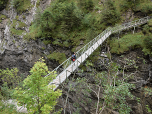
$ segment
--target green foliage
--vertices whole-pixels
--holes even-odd
[[[121,2],[120,7],[122,11],[125,11],[129,9],[130,7],[132,10],[136,10],[137,5],[140,4],[140,0],[123,0],[123,2]]]
[[[30,8],[32,7],[31,2],[30,0],[12,0],[11,3],[12,7],[14,7],[18,13],[22,13],[26,11]]]
[[[5,100],[9,99],[13,96],[12,95],[13,90],[9,89],[8,85],[6,84],[8,83],[4,83],[1,87],[1,90],[0,95],[2,95],[2,99]]]
[[[36,113],[41,114],[39,113],[49,114],[51,110],[52,111],[53,111],[55,104],[56,106],[56,101],[59,97],[61,95],[61,91],[59,90],[55,91],[53,90],[54,86],[52,85],[48,85],[49,82],[53,80],[56,76],[57,75],[48,71],[48,68],[44,62],[44,60],[43,59],[39,59],[41,60],[37,61],[31,69],[30,72],[31,76],[30,74],[24,81],[23,88],[16,88],[15,92],[14,93],[15,97],[20,105],[22,105],[26,104],[26,107],[29,113],[30,114]],[[50,74],[50,75],[46,77],[43,77],[48,74],[49,72]]]
[[[0,24],[2,21],[3,20],[7,18],[5,15],[0,15]]]
[[[14,19],[10,28],[11,34],[14,35],[23,35],[21,34],[25,31],[23,30],[22,29],[27,26],[25,23],[15,20]]]
[[[148,113],[152,113],[152,111],[149,106],[150,105],[146,105],[146,110],[147,108]]]
[[[130,91],[131,88],[133,88],[133,85],[128,83],[124,80],[117,77],[118,71],[119,73],[120,66],[119,66],[115,63],[114,62],[110,62],[107,68],[108,68],[108,72],[103,72],[99,75],[100,74],[96,75],[96,78],[95,78],[98,83],[97,84],[101,81],[98,80],[102,80],[101,85],[103,85],[104,91],[104,101],[106,105],[106,107],[107,107],[114,110],[118,110],[120,114],[129,114],[131,110],[131,109],[126,100],[126,96],[130,98],[133,98],[133,96]],[[128,76],[124,77],[125,78]]]
[[[105,9],[102,14],[102,22],[106,23],[106,25],[116,25],[114,24],[118,22],[119,20],[120,22],[120,15],[118,11],[117,11],[113,1],[111,0],[107,0],[105,4]]]
[[[18,86],[18,85],[21,81],[21,77],[19,76],[18,75],[18,71],[20,71],[16,68],[10,69],[7,68],[6,70],[1,70],[0,68],[0,76],[3,78],[1,78],[3,82],[4,83],[5,83],[12,88],[14,88]]]
[[[5,8],[8,1],[9,0],[0,0],[0,11],[4,9]]]
[[[148,26],[152,27],[152,19],[148,21]]]
[[[45,45],[50,44],[51,44],[51,40],[43,40],[43,42]]]
[[[92,0],[79,0],[79,5],[82,10],[86,13],[88,13],[93,10],[94,6],[94,4]]]
[[[152,10],[152,5],[151,1],[147,1],[149,2],[145,2],[138,4],[138,5],[135,11],[139,11],[145,14],[150,14]]]
[[[77,90],[76,94],[83,90],[83,94],[88,92],[86,91],[90,90],[88,91],[95,94],[98,99],[95,106],[96,106],[96,113],[100,113],[101,109],[108,108],[113,109],[111,110],[116,110],[121,114],[128,114],[131,112],[131,108],[127,102],[127,100],[125,99],[131,98],[132,100],[133,96],[130,91],[134,86],[135,85],[127,83],[128,78],[131,76],[125,75],[124,79],[121,79],[117,77],[119,71],[120,73],[121,66],[120,66],[113,62],[109,62],[109,63],[110,64],[106,65],[107,69],[107,71],[103,71],[100,73],[98,72],[94,69],[92,69],[92,78],[94,79],[94,83],[93,85],[87,82],[90,79],[82,78],[83,79],[77,78],[77,82],[79,86],[74,88]],[[102,88],[102,90],[103,100],[100,99],[100,94]],[[87,66],[90,65],[92,66],[93,65],[88,62],[87,61]],[[132,60],[131,62],[128,62],[128,64],[131,64]],[[87,98],[87,96],[84,97]],[[79,107],[78,105],[77,107]]]
[[[106,104],[108,108],[115,110],[119,110],[119,113],[122,114],[128,114],[130,113],[131,109],[127,103],[126,100],[126,96],[128,96],[132,98],[134,96],[130,93],[129,89],[132,88],[132,85],[128,83],[123,82],[123,83],[118,81],[117,84],[117,86],[112,86],[106,85],[104,93],[105,93],[104,95],[104,99]]]
[[[0,99],[0,114],[22,114],[24,113],[19,113],[16,111],[16,107],[13,105],[3,103]]]
[[[65,62],[63,61],[67,59],[66,58],[65,53],[55,52],[54,52],[46,57],[50,58],[49,59],[58,61],[60,65],[62,62]]]
[[[152,89],[148,87],[143,89],[145,90],[144,91],[145,95],[148,95],[146,94],[151,95],[152,95]]]
[[[152,36],[147,36],[144,40],[144,42],[145,48],[149,50],[148,53],[148,54],[152,54]]]
[[[130,48],[135,49],[133,48],[143,47],[143,45],[144,35],[141,33],[138,33],[134,34],[130,34],[126,35],[119,39],[114,39],[110,40],[110,48],[111,48],[110,52],[112,53],[116,53],[118,54],[126,52],[124,51],[129,51]]]
[[[147,24],[143,26],[143,33],[148,34],[150,29],[150,28]]]
[[[0,15],[0,19],[5,19],[8,18],[4,15]]]
[[[51,7],[49,7],[42,12],[41,9],[38,9],[36,14],[35,19],[30,28],[30,33],[27,34],[23,37],[27,39],[31,38],[33,39],[40,38],[45,40],[50,40],[52,41],[48,43],[52,43],[54,45],[64,47],[72,47],[71,44],[74,45],[79,45],[80,41],[80,35],[79,30],[83,28],[82,23],[83,16],[81,11],[77,6],[77,4],[73,2],[64,1],[53,1],[51,5]],[[94,23],[94,21],[90,22],[93,23]],[[89,25],[92,27],[94,26]]]

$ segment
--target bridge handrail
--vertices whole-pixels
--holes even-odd
[[[83,53],[95,43],[103,36],[108,32],[111,31],[111,33],[115,33],[129,28],[138,26],[139,25],[146,23],[148,20],[152,18],[152,17],[148,16],[131,22],[125,23],[121,25],[117,25],[114,27],[110,27],[106,29],[96,37],[88,43],[81,48],[81,49],[76,52],[76,56],[77,58],[81,56],[82,52]],[[63,71],[72,63],[71,58],[70,56],[67,60],[66,60],[52,71],[56,71],[57,75],[61,73]],[[46,75],[47,76],[50,74]]]

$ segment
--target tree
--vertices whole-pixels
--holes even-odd
[[[107,71],[103,71],[100,73],[94,69],[92,69],[92,76],[91,80],[94,79],[93,84],[91,84],[89,78],[91,77],[85,77],[81,79],[77,79],[78,86],[82,86],[82,87],[78,89],[85,94],[88,92],[86,91],[91,91],[92,94],[97,98],[96,105],[96,113],[94,114],[102,114],[104,110],[106,110],[110,111],[116,110],[121,114],[129,114],[131,110],[131,108],[127,102],[127,98],[133,98],[133,96],[130,91],[130,89],[134,88],[133,84],[128,83],[128,79],[132,77],[130,76],[133,76],[133,72],[129,75],[122,76],[122,78],[118,78],[118,74],[125,74],[123,73],[123,69],[127,67],[129,65],[135,65],[134,61],[130,60],[129,61],[131,61],[127,63],[126,62],[125,67],[122,67],[116,63],[112,62],[112,61],[107,64],[109,65],[106,65],[107,69]],[[91,96],[85,96],[85,98],[81,98],[81,99],[85,99]],[[78,91],[77,89],[77,93],[79,93]],[[76,88],[77,87],[73,88],[76,89]],[[125,60],[127,61],[129,60]],[[121,68],[122,70],[120,70]]]
[[[115,5],[114,7],[114,2],[111,0],[107,0],[105,4],[107,4],[105,6],[105,10],[103,12],[102,21],[108,25],[115,25],[115,24],[119,19],[120,21],[120,15],[116,9]]]
[[[10,88],[14,88],[18,86],[18,85],[21,81],[22,80],[20,76],[19,77],[18,72],[19,70],[17,68],[9,69],[8,68],[4,70],[0,69],[0,75],[3,82],[4,84],[5,82],[7,87],[8,85]]]
[[[139,4],[140,0],[125,0],[121,3],[123,4],[120,4],[121,10],[124,11],[128,10],[130,8],[133,10],[137,9],[136,8]]]
[[[42,60],[41,58],[40,60],[36,62],[30,71],[31,76],[30,74],[24,81],[23,88],[16,88],[14,95],[20,105],[26,105],[26,107],[29,113],[30,114],[36,113],[37,114],[48,114],[53,110],[55,105],[56,105],[57,101],[56,101],[59,97],[61,95],[61,91],[59,90],[54,91],[53,88],[55,87],[52,85],[48,85],[49,82],[53,80],[53,79],[57,76],[52,73],[48,76],[47,77],[43,77],[49,73],[48,68],[44,62],[43,58]]]
[[[41,21],[40,25],[41,23],[40,27],[41,25],[42,35],[44,37],[51,37],[51,33],[52,33],[55,26],[55,23],[54,18],[50,11],[45,10],[42,15],[41,17]]]
[[[79,5],[82,10],[86,13],[89,13],[89,11],[92,11],[94,6],[94,4],[92,0],[79,0]]]

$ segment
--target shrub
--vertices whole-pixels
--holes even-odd
[[[143,33],[147,34],[148,33],[149,33],[150,28],[147,24],[145,25],[144,25],[143,29]]]
[[[152,51],[152,36],[148,36],[144,39],[144,43],[145,47],[151,51]]]
[[[65,62],[63,61],[67,59],[66,58],[65,53],[55,52],[54,52],[46,57],[50,58],[49,59],[58,61],[60,65],[62,62]]]
[[[108,42],[110,42],[111,53],[117,53],[118,54],[126,52],[124,51],[129,51],[130,48],[135,49],[133,48],[143,47],[143,45],[144,35],[140,33],[136,34],[133,35],[131,34],[126,35],[119,39],[114,39]]]
[[[150,1],[149,3],[145,2],[147,3],[142,3],[138,5],[135,11],[139,11],[146,14],[150,14],[152,11],[152,3]]]

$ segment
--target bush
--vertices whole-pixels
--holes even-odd
[[[112,41],[111,39],[109,43],[110,43],[110,48],[111,48],[110,52],[113,53],[117,53],[118,54],[126,52],[124,51],[129,51],[129,49],[140,48],[138,47],[143,47],[143,43],[144,35],[140,33],[136,34],[132,34],[134,35],[130,34],[126,35],[119,39],[114,39],[114,37]]]
[[[152,36],[148,36],[144,39],[144,43],[145,47],[151,51],[152,51]]]

